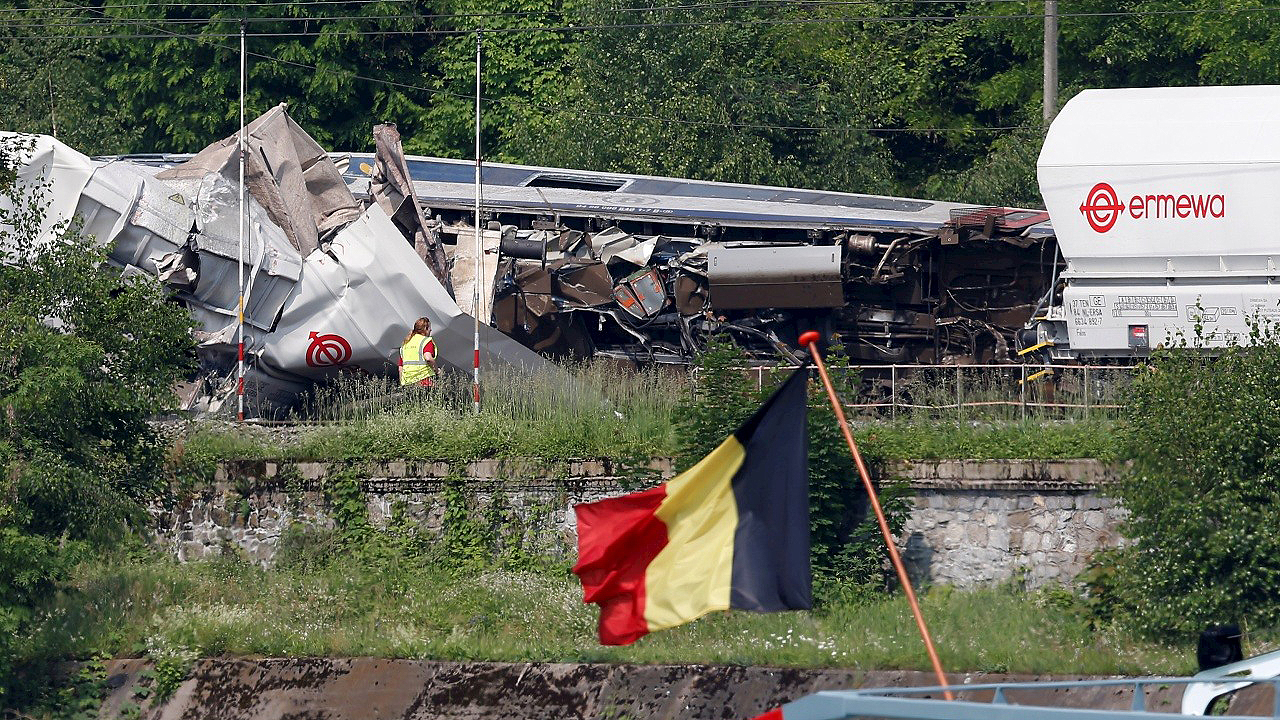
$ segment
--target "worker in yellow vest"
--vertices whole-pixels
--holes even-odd
[[[421,316],[415,323],[412,330],[406,338],[400,350],[400,378],[402,386],[417,385],[431,388],[436,371],[436,346],[431,335],[430,320]]]

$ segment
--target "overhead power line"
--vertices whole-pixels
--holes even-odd
[[[709,21],[682,21],[530,25],[507,27],[492,27],[359,30],[345,30],[342,34],[355,37],[396,36],[447,36],[536,32],[577,32],[605,30],[790,25],[840,25],[878,23],[979,21],[998,20],[1043,20],[1043,13],[989,13],[984,14],[928,15],[857,15],[837,17],[797,17],[726,19]],[[107,26],[209,25],[240,22],[240,18],[177,19],[112,17],[108,20],[80,23],[60,21],[0,24],[4,29],[97,29]],[[1116,11],[1058,12],[1059,18],[1106,18],[1269,13],[1280,10],[1280,6],[1270,7]],[[450,19],[497,17],[459,14],[430,16],[420,15],[341,16],[333,17],[281,17],[249,19],[256,22],[293,23],[321,23],[329,21],[348,21]],[[93,35],[39,35],[31,39],[150,39],[167,36],[143,33],[104,33]],[[322,29],[252,33],[255,38],[313,37],[327,34]],[[805,8],[861,4],[869,0],[813,0],[800,5]],[[226,38],[238,37],[238,32],[205,32],[185,37]],[[943,0],[907,0],[915,2],[939,2]]]
[[[115,4],[101,8],[106,10],[181,8],[211,8],[233,10],[249,8],[306,6],[387,4],[409,2],[413,0],[275,0],[248,4],[237,2],[172,2],[160,3],[146,2]],[[703,2],[688,4],[645,6],[630,6],[614,8],[593,8],[594,13],[657,12],[745,5],[767,6],[772,5],[795,5],[801,1],[805,6],[822,5],[838,5],[853,6],[882,4],[885,0],[722,0],[715,2]],[[437,14],[421,14],[417,17],[515,17],[553,13],[564,14],[561,9],[548,8],[536,10]],[[900,4],[929,5],[945,4],[1012,3],[1024,4],[1027,0],[892,0]],[[14,8],[0,9],[0,14],[94,10],[99,8],[81,5],[44,8]]]

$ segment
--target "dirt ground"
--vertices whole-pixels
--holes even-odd
[[[917,672],[690,665],[625,665],[534,663],[467,663],[367,658],[222,658],[199,661],[190,676],[167,701],[153,706],[147,701],[138,714],[136,688],[144,681],[145,660],[118,660],[108,665],[110,695],[102,709],[103,720],[142,716],[146,720],[429,720],[675,720],[745,719],[818,690],[935,685],[932,675]],[[1129,689],[1009,693],[1010,702],[1129,710],[1133,698]],[[1265,689],[1236,698],[1230,714],[1271,714],[1271,690]],[[1147,692],[1149,710],[1177,713],[1181,690],[1158,685]],[[956,685],[1042,678],[991,674],[954,675],[949,679]],[[972,691],[960,699],[989,700]]]

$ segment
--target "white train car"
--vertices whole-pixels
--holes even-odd
[[[1023,338],[1023,344],[1042,343],[1054,359],[1135,357],[1181,337],[1192,342],[1198,325],[1203,343],[1211,347],[1248,342],[1251,319],[1280,319],[1280,231],[1275,220],[1280,201],[1280,86],[1086,90],[1068,102],[1051,126],[1038,163],[1039,182],[1066,265],[1060,276],[1061,295],[1034,324],[1035,337]]]

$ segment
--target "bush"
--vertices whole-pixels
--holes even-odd
[[[106,268],[104,251],[66,225],[56,229],[52,239],[40,236],[44,213],[44,188],[20,184],[16,173],[28,144],[21,137],[0,141],[0,468],[0,695],[0,702],[7,702],[19,650],[10,642],[35,603],[51,594],[81,550],[110,544],[145,521],[144,505],[165,491],[165,450],[148,419],[171,406],[173,386],[191,360],[190,320],[185,310],[169,302],[163,289],[150,278],[129,280]]]
[[[1156,352],[1135,379],[1131,399],[1123,411],[1122,434],[1127,456],[1133,460],[1132,470],[1113,490],[1131,514],[1125,534],[1134,541],[1118,561],[1123,610],[1139,630],[1151,635],[1191,634],[1211,623],[1238,622],[1265,627],[1280,621],[1280,536],[1273,531],[1280,523],[1280,355],[1280,338],[1274,323],[1254,319],[1249,347],[1232,346],[1212,356],[1198,350],[1207,338],[1200,327],[1190,340]]]
[[[862,594],[886,588],[885,563],[886,553],[876,519],[870,512],[868,500],[824,389],[815,377],[809,387],[809,477],[811,560],[815,579],[815,595],[820,601]],[[723,337],[713,337],[698,362],[697,392],[683,412],[680,427],[683,446],[677,459],[680,470],[687,469],[717,446],[757,409],[789,371],[778,371],[759,376],[743,369],[750,363],[742,350]],[[891,484],[880,490],[892,531],[899,532],[906,518],[908,495],[903,487]],[[847,398],[855,392],[859,377],[847,368],[847,359],[835,352],[827,361],[838,393]],[[864,449],[864,459],[874,465],[876,458],[867,456]]]

